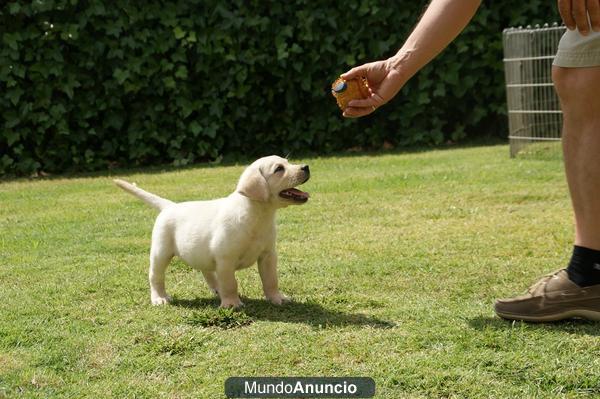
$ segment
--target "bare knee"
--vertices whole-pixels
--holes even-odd
[[[597,112],[597,107],[600,103],[598,96],[600,89],[600,67],[574,68],[569,68],[554,66],[552,68],[552,77],[556,91],[560,99],[564,110],[572,106],[576,107],[581,111],[588,109],[593,112]]]

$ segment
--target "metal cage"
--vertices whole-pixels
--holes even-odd
[[[555,24],[551,26],[545,24],[542,28],[537,24],[534,28],[530,26],[504,29],[503,36],[504,60],[509,129],[510,156],[514,157],[519,151],[529,144],[537,142],[560,141],[561,136],[562,114],[551,78],[551,66],[560,39],[566,28]]]

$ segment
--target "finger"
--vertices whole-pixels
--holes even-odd
[[[589,30],[589,24],[587,16],[586,7],[586,0],[572,0],[572,11],[578,31],[584,36],[588,34]]]
[[[574,30],[576,26],[575,21],[572,14],[571,0],[558,0],[558,4],[559,12],[564,23],[570,30]]]
[[[366,76],[367,71],[368,67],[368,63],[360,66],[352,68],[351,70],[341,75],[342,78],[346,80],[350,80],[356,78],[364,76]]]
[[[374,109],[369,107],[370,108],[364,108],[348,107],[343,111],[343,116],[347,118],[356,118],[368,115],[374,111]]]
[[[373,106],[377,107],[383,104],[384,102],[382,98],[378,95],[375,93],[369,97],[365,99],[358,99],[352,100],[347,104],[351,107],[360,108],[369,107],[373,107]]]
[[[351,100],[348,104],[348,106],[357,108],[361,108],[377,106],[377,102],[372,98],[374,97],[368,97],[370,98],[363,99],[359,99]]]
[[[375,94],[382,100],[380,104],[386,103],[396,96],[404,84],[402,79],[398,72],[392,71],[377,89]]]
[[[600,0],[587,0],[587,11],[589,15],[591,23],[592,30],[596,31],[600,31]]]

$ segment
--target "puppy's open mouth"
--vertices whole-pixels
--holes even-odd
[[[282,198],[295,202],[299,203],[303,203],[307,202],[309,198],[309,194],[308,192],[304,192],[295,188],[290,188],[280,192],[279,195]]]

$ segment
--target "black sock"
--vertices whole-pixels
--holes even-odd
[[[571,259],[567,268],[569,279],[581,287],[583,287],[600,284],[600,251],[582,247],[575,245]]]

